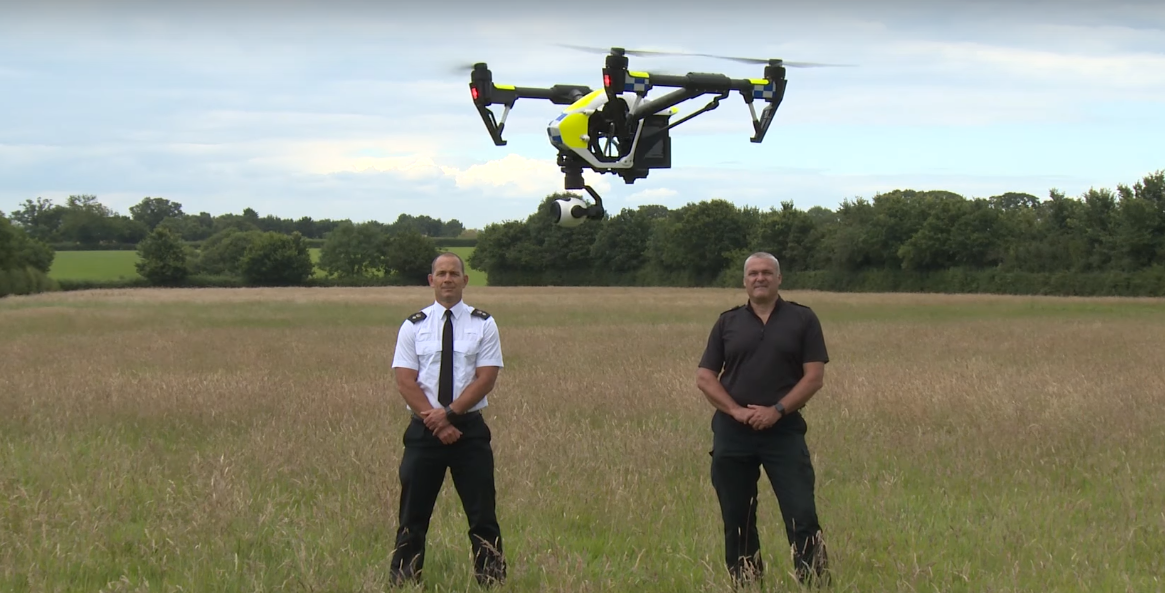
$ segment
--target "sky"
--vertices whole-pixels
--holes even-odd
[[[1088,189],[1130,184],[1165,166],[1165,3],[1144,1],[868,1],[767,2],[734,0],[552,3],[527,0],[420,2],[406,8],[389,2],[225,0],[0,2],[0,212],[41,196],[61,204],[70,194],[91,194],[121,214],[148,195],[178,201],[187,213],[239,213],[248,206],[265,215],[391,222],[401,213],[459,220],[470,228],[529,217],[544,197],[565,188],[545,127],[563,108],[541,100],[519,100],[506,121],[507,146],[494,146],[469,97],[467,64],[487,62],[497,83],[531,87],[565,83],[600,87],[604,55],[563,48],[565,44],[847,64],[844,68],[788,68],[788,91],[762,144],[751,143],[751,113],[737,94],[671,131],[673,164],[629,185],[613,175],[585,175],[611,212],[648,203],[675,207],[716,197],[767,210],[789,200],[802,210],[898,189],[941,189],[979,198],[1014,190],[1044,197],[1054,188],[1076,197]],[[762,76],[764,67],[701,57],[631,57],[631,69],[672,73],[715,72],[739,78]],[[697,98],[678,106],[682,115],[704,106]]]

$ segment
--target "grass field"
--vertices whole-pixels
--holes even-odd
[[[55,254],[54,262],[49,274],[53,279],[84,280],[114,280],[122,278],[132,278],[140,276],[134,268],[139,256],[133,251],[60,251]],[[467,264],[471,285],[476,286],[486,286],[487,277],[485,273],[474,269]],[[441,251],[448,250],[459,254],[464,260],[473,252],[473,247],[450,247]],[[313,262],[319,263],[320,248],[310,248],[310,252]],[[316,268],[316,276],[324,276],[323,271]]]
[[[394,335],[404,317],[433,300],[427,288],[95,291],[0,299],[0,591],[384,591],[398,504],[396,474],[407,416],[389,373]],[[819,486],[818,504],[834,566],[834,591],[1162,591],[1165,587],[1165,302],[1146,300],[788,293],[820,314],[831,353],[824,387],[806,411]],[[694,386],[695,366],[714,318],[744,297],[742,291],[654,289],[510,289],[484,287],[469,290],[466,301],[494,313],[501,329],[506,365],[488,410],[497,460],[500,517],[511,571],[506,591],[727,591],[717,504],[709,482],[710,409]],[[426,572],[429,591],[473,591],[465,520],[448,479],[431,525]],[[790,567],[774,497],[762,482],[760,528],[765,561],[776,570]],[[765,591],[792,591],[787,576],[777,574]]]

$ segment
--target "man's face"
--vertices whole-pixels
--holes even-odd
[[[775,298],[780,284],[781,278],[773,261],[763,258],[754,258],[749,261],[745,270],[744,286],[750,298],[756,300],[769,300]]]
[[[428,276],[429,283],[434,289],[437,300],[444,303],[455,303],[461,300],[463,291],[468,282],[468,276],[462,273],[458,260],[454,257],[441,257],[435,262],[434,271]]]

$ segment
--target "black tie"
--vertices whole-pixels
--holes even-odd
[[[453,397],[453,339],[452,310],[446,310],[443,334],[443,345],[440,372],[438,402],[443,405],[451,404]]]

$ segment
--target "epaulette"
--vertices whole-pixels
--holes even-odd
[[[407,320],[415,324],[425,319],[428,316],[422,311],[418,311],[412,315],[407,318]]]
[[[786,300],[785,303],[793,305],[799,307],[808,309],[811,308],[807,306],[794,301],[790,301]]]
[[[721,316],[737,310],[742,308],[746,306],[745,304],[741,304],[724,311],[720,314]]]
[[[483,310],[475,308],[471,313],[471,315],[480,318],[484,320],[490,318],[490,314]]]

